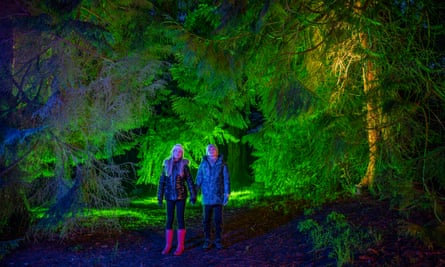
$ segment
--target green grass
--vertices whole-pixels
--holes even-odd
[[[140,196],[131,200],[129,207],[119,207],[111,209],[87,209],[74,216],[69,216],[58,225],[41,228],[35,233],[46,234],[59,234],[60,237],[69,236],[70,232],[89,231],[100,229],[107,231],[119,231],[123,229],[128,230],[141,229],[146,228],[148,224],[153,227],[162,227],[165,222],[165,200],[164,207],[158,207],[157,196]],[[250,204],[255,201],[256,195],[254,191],[250,190],[241,190],[232,192],[229,200],[228,207],[238,207]],[[37,207],[32,210],[34,221],[38,222],[44,215],[47,210],[46,208]],[[201,196],[199,195],[194,206],[187,200],[187,209],[196,211],[191,213],[195,215],[198,209],[201,210]]]

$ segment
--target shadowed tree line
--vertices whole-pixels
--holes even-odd
[[[443,224],[444,188],[445,184],[444,109],[445,102],[444,75],[445,59],[441,45],[444,39],[444,6],[441,1],[269,1],[73,1],[54,0],[50,1],[12,1],[0,10],[1,89],[0,111],[1,129],[0,158],[0,231],[6,240],[27,232],[67,234],[74,229],[91,210],[126,206],[132,187],[157,184],[162,162],[174,143],[182,143],[195,171],[208,143],[217,143],[225,154],[235,187],[250,186],[260,194],[287,195],[317,204],[366,190],[379,198],[390,199],[394,207],[409,215],[411,211],[422,210],[434,215],[434,223]],[[40,207],[45,209],[38,219],[33,216]]]

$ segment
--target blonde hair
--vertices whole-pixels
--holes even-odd
[[[173,155],[175,149],[179,148],[182,152],[182,156],[180,159],[180,166],[179,164],[180,170],[180,176],[182,177],[184,174],[184,166],[188,164],[188,160],[184,159],[183,154],[184,156],[184,149],[182,145],[180,144],[175,144],[171,150],[170,157],[164,161],[164,166],[167,176],[171,176],[174,162]]]

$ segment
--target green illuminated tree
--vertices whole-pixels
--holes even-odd
[[[48,211],[41,222],[65,230],[76,224],[83,211],[126,204],[123,180],[133,174],[138,183],[156,184],[162,161],[175,143],[183,143],[187,156],[196,168],[207,143],[217,143],[227,155],[233,178],[250,183],[253,179],[270,194],[291,194],[297,198],[321,202],[352,192],[357,184],[369,186],[375,194],[390,198],[402,208],[427,207],[441,220],[445,179],[444,175],[443,116],[445,97],[443,82],[444,56],[440,46],[444,36],[443,13],[439,1],[269,1],[70,1],[32,1],[14,8],[26,15],[10,16],[11,12],[4,13],[2,27],[0,84],[2,92],[0,116],[2,131],[0,154],[0,187],[2,191],[1,226],[6,226],[16,210],[28,217],[33,207],[44,206]],[[136,160],[137,173],[128,173],[131,168],[118,162],[127,156]],[[249,156],[256,160],[250,165]]]
[[[234,86],[212,86],[198,92],[203,95],[209,91],[226,96],[234,94],[247,107],[254,107],[262,116],[262,123],[243,138],[255,148],[254,155],[258,157],[253,167],[256,180],[265,184],[272,194],[291,193],[299,197],[322,200],[354,189],[355,184],[368,185],[384,196],[398,196],[392,199],[404,208],[424,199],[435,207],[442,201],[444,177],[428,166],[441,162],[442,157],[431,157],[443,153],[440,136],[443,128],[438,110],[443,109],[443,67],[441,50],[438,44],[443,35],[440,4],[435,1],[406,1],[384,3],[372,1],[267,1],[252,3],[245,1],[224,1],[214,12],[221,15],[221,24],[210,34],[202,34],[191,30],[184,32],[187,48],[192,50],[199,71],[206,84],[213,84],[213,72],[226,75],[225,82]],[[423,184],[422,194],[418,194],[417,184]]]
[[[170,15],[172,28],[172,33],[176,33],[174,56],[171,61],[172,65],[169,71],[173,80],[165,91],[166,97],[163,101],[156,117],[147,126],[147,134],[141,137],[140,164],[138,183],[157,184],[163,159],[168,156],[171,148],[176,143],[182,143],[185,147],[186,155],[191,161],[192,167],[196,169],[205,151],[205,147],[210,143],[217,143],[228,161],[234,184],[241,184],[250,179],[246,166],[239,163],[247,161],[246,146],[238,142],[247,126],[246,114],[246,97],[236,93],[237,86],[232,78],[227,73],[219,72],[223,68],[215,69],[205,60],[212,60],[217,61],[221,64],[227,64],[227,58],[218,51],[213,51],[213,55],[222,57],[213,59],[212,54],[206,55],[205,48],[206,39],[199,35],[210,36],[220,22],[219,16],[215,14],[217,6],[211,1],[202,1],[201,5],[193,4],[182,6],[182,12],[187,12],[186,20],[182,22],[172,14]]]
[[[6,199],[2,208],[2,226],[14,223],[10,221],[13,202],[25,204],[28,213],[35,207],[46,207],[47,211],[39,224],[41,230],[56,230],[63,234],[75,227],[79,218],[93,209],[112,208],[127,204],[127,200],[122,183],[130,175],[128,167],[112,159],[131,148],[133,131],[148,121],[156,92],[166,84],[162,76],[163,63],[159,59],[162,49],[154,47],[139,48],[138,35],[150,31],[154,26],[134,28],[130,40],[126,39],[127,29],[120,21],[107,19],[118,17],[124,13],[133,17],[133,22],[146,23],[152,19],[149,12],[153,6],[148,2],[138,4],[106,1],[95,7],[92,2],[72,2],[72,7],[58,1],[44,2],[37,1],[17,8],[27,15],[10,18],[14,39],[8,39],[14,48],[2,80],[11,84],[6,89],[9,98],[2,102],[1,110],[2,134],[1,191],[15,193],[18,197]],[[113,31],[104,29],[107,24]],[[120,16],[126,20],[129,16]],[[145,14],[145,21],[140,14]],[[12,194],[1,194],[5,197]]]
[[[344,96],[348,91],[349,78],[354,76],[353,72],[362,73],[361,79],[357,79],[357,85],[362,87],[366,114],[365,126],[369,151],[368,162],[365,173],[360,181],[360,185],[375,186],[378,192],[386,196],[394,196],[393,201],[403,209],[410,207],[423,208],[425,203],[429,203],[428,208],[432,210],[440,221],[444,214],[437,208],[442,201],[443,176],[427,166],[438,163],[441,159],[430,156],[439,152],[437,145],[442,142],[436,138],[443,130],[440,116],[434,115],[443,103],[443,91],[440,86],[444,79],[438,75],[443,67],[441,60],[443,56],[438,45],[439,40],[443,37],[441,14],[434,1],[383,3],[371,1],[357,1],[354,6],[357,21],[349,27],[354,29],[349,39],[339,43],[333,57],[340,84],[346,85],[334,93],[337,98],[339,93]],[[343,51],[341,47],[349,47]],[[352,42],[352,46],[346,46]]]

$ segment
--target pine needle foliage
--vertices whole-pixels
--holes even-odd
[[[430,162],[441,161],[442,157],[434,158],[428,155],[441,153],[443,125],[438,110],[443,109],[443,67],[441,50],[437,45],[443,34],[440,16],[443,11],[436,1],[385,3],[370,1],[360,9],[356,1],[343,2],[309,1],[268,1],[252,3],[224,1],[220,8],[222,24],[211,38],[184,33],[193,60],[188,60],[198,67],[197,88],[202,77],[212,77],[206,84],[213,84],[213,70],[233,80],[237,87],[237,96],[260,111],[264,120],[262,126],[241,139],[255,147],[254,155],[257,159],[252,166],[257,181],[265,184],[270,194],[293,193],[299,197],[322,201],[328,198],[354,191],[354,186],[365,173],[369,155],[367,135],[367,104],[373,103],[379,121],[376,130],[381,137],[378,141],[377,174],[374,192],[393,199],[394,205],[428,207],[440,217],[438,207],[443,200],[443,178],[428,167]],[[376,66],[376,90],[369,94],[364,91],[363,71],[368,65]],[[362,44],[363,33],[369,38],[367,47]],[[207,91],[206,86],[198,92]],[[231,91],[223,90],[225,96]],[[420,195],[418,185],[422,185]]]
[[[444,111],[445,103],[443,50],[440,46],[444,36],[443,7],[438,1],[274,1],[97,1],[75,2],[67,9],[41,2],[29,2],[30,18],[14,21],[14,64],[11,68],[11,89],[1,104],[2,139],[0,153],[2,192],[16,192],[5,207],[9,209],[12,200],[23,199],[19,212],[41,205],[49,209],[39,227],[66,233],[82,224],[89,210],[126,204],[120,185],[130,176],[126,167],[114,162],[114,158],[130,151],[138,153],[137,184],[157,184],[162,163],[175,143],[183,144],[193,169],[201,159],[208,142],[230,147],[241,142],[252,147],[255,160],[251,166],[255,181],[264,185],[266,195],[291,194],[295,197],[319,203],[354,192],[355,186],[367,175],[372,157],[375,178],[371,185],[371,192],[382,198],[390,198],[394,206],[407,213],[415,209],[431,211],[439,222],[443,222],[444,186]],[[11,213],[1,211],[1,226],[5,226]],[[375,143],[368,137],[375,132]]]
[[[142,138],[143,146],[139,155],[141,160],[138,183],[157,183],[161,170],[162,160],[169,155],[171,147],[177,143],[184,144],[186,155],[191,161],[192,168],[197,166],[205,152],[205,148],[210,142],[222,145],[239,142],[239,136],[231,129],[246,129],[248,124],[246,108],[248,108],[248,97],[236,79],[237,74],[225,67],[230,66],[231,56],[230,51],[221,52],[215,42],[211,38],[220,21],[217,8],[212,4],[202,2],[190,9],[183,27],[176,27],[177,39],[175,46],[173,64],[169,71],[173,80],[169,87],[169,92],[166,99],[162,103],[162,111],[158,114],[164,118],[156,118],[150,125],[146,135]],[[214,67],[217,61],[221,67]]]
[[[72,231],[90,224],[85,220],[92,210],[119,207],[128,203],[123,184],[129,180],[131,167],[114,162],[114,158],[133,146],[134,129],[143,126],[149,119],[157,102],[154,97],[166,84],[162,69],[167,67],[146,49],[137,54],[131,52],[122,57],[116,47],[116,53],[110,53],[111,46],[123,45],[105,41],[111,36],[102,25],[96,26],[90,21],[75,18],[85,6],[75,6],[78,12],[58,13],[52,9],[50,13],[16,21],[15,25],[14,54],[14,73],[10,73],[15,86],[12,92],[15,102],[11,101],[9,109],[2,113],[2,126],[8,129],[2,139],[2,159],[1,174],[6,183],[1,184],[2,190],[16,192],[24,208],[30,213],[37,207],[43,207],[46,211],[42,219],[33,222],[33,234],[69,236]],[[1,212],[1,222],[7,222],[14,210],[7,204],[1,206],[11,212]],[[12,132],[22,133],[23,137],[13,138]],[[39,12],[45,12],[45,8],[35,6]],[[118,229],[118,223],[109,222],[114,228]],[[8,148],[3,140],[12,140]],[[10,154],[11,148],[18,149],[14,154]],[[10,198],[9,202],[19,200]]]

